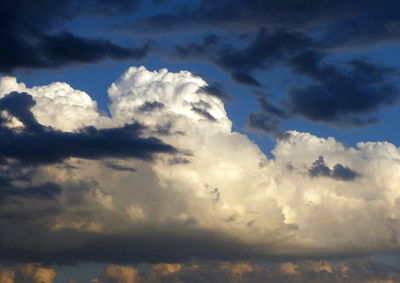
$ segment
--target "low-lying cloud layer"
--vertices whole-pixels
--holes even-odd
[[[269,282],[273,283],[284,282],[292,283],[299,282],[361,282],[372,283],[383,282],[390,283],[400,281],[400,272],[399,268],[388,265],[372,259],[364,259],[346,262],[336,263],[322,261],[288,262],[266,266],[262,266],[255,264],[241,262],[233,263],[221,263],[169,264],[156,264],[152,266],[145,272],[140,272],[133,267],[112,265],[105,268],[101,273],[98,279],[93,280],[92,283],[150,283],[173,282],[191,283],[210,282],[233,283],[254,283]]]
[[[233,131],[222,100],[206,91],[207,82],[189,72],[170,73],[165,69],[151,72],[142,67],[130,67],[109,89],[111,117],[100,115],[93,100],[87,94],[62,83],[30,88],[8,76],[0,81],[1,134],[10,138],[9,143],[0,148],[2,152],[0,184],[0,257],[2,261],[32,261],[68,263],[90,261],[123,263],[132,262],[173,262],[196,258],[210,260],[346,257],[398,250],[400,225],[399,194],[400,150],[388,142],[360,142],[354,147],[348,147],[332,138],[319,138],[308,133],[289,131],[279,139],[273,151],[274,159],[269,159],[247,136]],[[17,100],[27,107],[13,108]],[[40,235],[40,237],[27,237],[23,235]],[[1,139],[2,146],[8,139]]]
[[[177,263],[160,263],[143,266],[139,268],[125,265],[109,265],[98,271],[98,276],[88,281],[78,281],[72,278],[68,283],[174,283],[206,283],[210,282],[229,283],[254,283],[269,282],[273,283],[284,282],[292,283],[307,282],[340,282],[349,283],[354,282],[377,283],[391,283],[400,281],[400,269],[372,258],[365,258],[350,261],[336,262],[323,260],[315,261],[304,261],[262,264],[243,262],[213,262]],[[55,270],[38,264],[24,264],[0,268],[0,281],[4,283],[53,283],[58,277]]]
[[[28,263],[30,264],[26,264],[14,266],[9,266],[0,268],[0,282],[5,283],[53,283],[56,276],[56,272],[53,269],[44,267],[40,264],[34,264]]]

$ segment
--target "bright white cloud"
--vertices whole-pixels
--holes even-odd
[[[4,77],[0,79],[0,98],[13,91],[21,92],[25,92],[29,94],[35,99],[36,103],[32,110],[36,118],[41,124],[65,131],[73,131],[85,126],[98,125],[100,120],[106,123],[107,118],[101,116],[97,109],[97,104],[89,95],[82,91],[76,90],[66,83],[57,82],[44,86],[36,86],[28,89],[24,83],[18,83],[15,77]]]
[[[400,211],[399,207],[400,149],[389,143],[360,143],[355,147],[347,147],[332,138],[322,139],[307,133],[289,132],[286,138],[278,141],[273,152],[275,158],[271,161],[247,136],[233,131],[222,101],[201,91],[207,82],[188,72],[171,73],[164,69],[152,72],[142,67],[131,67],[109,89],[111,118],[101,117],[96,108],[96,104],[88,95],[62,83],[28,89],[13,78],[3,78],[0,82],[0,91],[3,95],[12,90],[29,92],[38,103],[32,111],[40,122],[68,131],[75,130],[85,125],[104,127],[118,126],[135,121],[147,126],[146,135],[157,137],[181,150],[177,156],[159,155],[155,162],[150,163],[134,160],[118,160],[118,165],[137,170],[113,170],[102,160],[88,160],[70,159],[67,166],[42,166],[38,178],[57,182],[68,188],[59,201],[67,208],[63,214],[54,216],[50,221],[53,229],[59,231],[65,228],[86,231],[114,233],[133,231],[142,225],[153,227],[169,227],[173,224],[183,225],[189,229],[205,229],[209,231],[221,231],[244,242],[258,245],[258,251],[266,255],[329,255],[379,252],[399,248]],[[311,177],[308,169],[322,155],[327,167],[332,168],[338,164],[356,171],[359,175],[354,180],[346,181],[321,176]],[[75,189],[83,184],[91,184],[88,191]],[[91,212],[87,218],[82,218],[82,207]]]

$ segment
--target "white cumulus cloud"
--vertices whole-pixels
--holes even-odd
[[[28,88],[9,76],[0,80],[0,94],[5,95],[11,91],[24,91],[33,96],[37,103],[32,110],[39,122],[67,131],[73,131],[88,125],[104,128],[119,126],[136,121],[145,126],[144,135],[156,137],[177,148],[179,153],[172,155],[159,155],[152,163],[130,159],[112,160],[98,160],[70,159],[64,164],[41,166],[35,181],[49,180],[64,187],[62,195],[55,200],[62,212],[41,218],[42,222],[49,223],[53,231],[88,231],[102,235],[136,235],[145,228],[156,233],[178,233],[183,228],[187,237],[198,237],[198,231],[216,232],[257,248],[257,256],[329,256],[382,252],[400,248],[400,214],[399,204],[400,162],[400,150],[394,144],[365,142],[350,148],[332,138],[320,138],[308,133],[292,131],[276,143],[273,153],[274,158],[270,159],[245,135],[234,131],[221,100],[202,91],[206,81],[186,71],[172,73],[164,69],[150,72],[143,67],[130,67],[109,89],[111,117],[102,117],[97,110],[96,103],[85,93],[74,89],[64,83]],[[354,174],[347,178],[338,178],[329,174],[310,174],[310,168],[318,165],[323,170],[340,174]],[[64,245],[75,249],[84,248],[93,238],[87,238]],[[47,247],[52,252],[60,247]],[[108,164],[118,164],[114,169]],[[188,249],[187,257],[193,252]],[[240,247],[232,246],[232,250]]]

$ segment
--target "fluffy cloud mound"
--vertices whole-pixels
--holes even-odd
[[[237,283],[286,282],[290,283],[309,282],[364,282],[368,283],[385,282],[397,282],[400,278],[400,271],[398,268],[385,264],[374,259],[361,259],[345,262],[313,261],[287,262],[265,266],[243,262],[238,262],[232,263],[224,262],[185,264],[172,264],[162,263],[153,265],[145,271],[140,272],[133,267],[127,266],[108,266],[103,271],[101,277],[113,278],[108,281],[104,279],[93,280],[92,282],[105,283],[145,283],[178,282],[182,283],[203,282]],[[120,270],[119,275],[114,275],[114,270]],[[127,274],[136,274],[133,276],[127,276]]]
[[[306,249],[310,252],[343,253],[349,249],[370,252],[397,246],[398,212],[396,203],[399,194],[396,188],[399,169],[399,151],[394,145],[387,143],[359,143],[356,148],[349,148],[332,138],[322,139],[306,133],[289,132],[286,137],[278,142],[273,152],[276,160],[268,160],[260,150],[245,136],[231,131],[229,121],[219,99],[196,92],[205,83],[187,72],[172,74],[165,70],[150,72],[142,68],[130,68],[109,90],[112,101],[112,113],[118,117],[134,117],[144,123],[157,126],[169,124],[171,133],[184,133],[183,135],[173,134],[163,138],[170,144],[190,151],[193,155],[185,157],[189,162],[173,167],[169,166],[167,161],[158,163],[153,167],[165,190],[178,191],[183,194],[192,209],[177,211],[175,218],[194,219],[198,225],[211,229],[217,227],[239,234],[245,238],[254,237],[263,242],[277,237],[295,244],[297,249]],[[322,155],[329,168],[335,168],[335,175],[315,178],[308,173],[313,164]],[[203,109],[216,117],[215,122],[203,118],[190,107],[197,104],[208,105]],[[140,107],[147,101],[162,103],[163,107],[143,112]],[[354,171],[360,177],[353,180],[340,179],[336,176]]]
[[[99,280],[95,280],[95,282],[104,283],[136,283],[140,282],[139,271],[131,267],[126,266],[114,265],[108,265],[102,272],[101,276]]]
[[[2,77],[0,80],[0,98],[13,91],[20,92],[25,92],[29,94],[35,99],[36,103],[32,111],[36,118],[41,124],[65,131],[72,131],[90,125],[97,125],[100,119],[107,119],[102,117],[97,110],[97,103],[93,100],[85,92],[74,89],[66,83],[57,82],[46,86],[40,86],[29,88],[23,83],[18,83],[15,77]]]
[[[35,264],[29,263],[31,264],[26,264],[15,266],[0,268],[0,282],[5,283],[53,283],[56,276],[56,272],[50,268],[43,267],[39,264]]]
[[[39,123],[67,131],[79,132],[81,127],[89,125],[108,130],[135,122],[140,124],[142,133],[147,139],[161,141],[178,149],[172,154],[159,154],[152,161],[101,154],[96,158],[73,157],[57,163],[39,166],[22,177],[29,179],[30,188],[0,198],[4,203],[0,211],[2,229],[10,231],[0,242],[0,250],[5,258],[57,261],[105,261],[126,262],[186,260],[195,257],[209,259],[241,259],[246,258],[348,256],[397,250],[399,246],[400,212],[399,208],[400,150],[393,144],[382,142],[359,143],[356,147],[347,147],[333,138],[322,139],[307,133],[288,132],[277,143],[273,152],[275,159],[270,159],[245,135],[232,131],[232,124],[226,114],[222,100],[204,92],[207,82],[188,72],[171,73],[164,69],[150,72],[143,67],[131,67],[109,89],[111,117],[103,117],[98,113],[95,102],[86,94],[61,83],[29,88],[10,77],[0,80],[0,91],[4,97],[11,91],[27,92],[37,101],[32,111]],[[16,235],[34,232],[43,235],[40,239],[22,239]],[[43,182],[57,185],[57,194],[51,194]],[[4,164],[11,177],[16,173]],[[123,138],[125,133],[118,132],[118,137]],[[10,177],[10,183],[18,182]],[[93,129],[84,133],[94,133]],[[64,245],[56,245],[61,240]]]
[[[166,69],[152,72],[142,67],[131,67],[124,73],[118,81],[112,84],[108,91],[112,102],[110,108],[113,118],[119,120],[125,121],[131,119],[135,119],[141,122],[154,126],[166,126],[172,122],[178,123],[182,130],[187,130],[192,127],[199,127],[216,128],[223,131],[230,131],[231,123],[227,117],[224,108],[223,102],[217,97],[211,96],[204,91],[203,87],[207,86],[206,82],[202,79],[193,75],[187,71],[182,71],[178,73],[171,73]],[[187,119],[179,119],[184,116]]]

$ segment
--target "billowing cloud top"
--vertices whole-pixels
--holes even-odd
[[[194,258],[208,259],[351,256],[399,249],[399,194],[400,150],[392,144],[384,142],[365,142],[349,148],[332,138],[319,138],[310,134],[291,131],[279,138],[273,151],[274,159],[269,159],[247,136],[233,131],[221,99],[204,92],[207,82],[189,72],[170,73],[165,69],[152,72],[142,67],[131,67],[109,89],[111,117],[102,116],[90,96],[64,83],[28,88],[11,77],[1,78],[0,83],[1,135],[6,142],[0,143],[2,151],[0,185],[0,223],[2,234],[0,238],[0,257],[4,260],[62,262],[91,261],[137,262],[182,260]],[[49,149],[38,146],[39,141],[52,141],[55,148]],[[16,100],[24,102],[23,111],[15,111],[13,106]],[[29,153],[32,158],[25,158],[24,152]],[[40,237],[24,237],[39,233]],[[32,148],[40,150],[34,156]],[[41,154],[48,159],[40,160]]]

